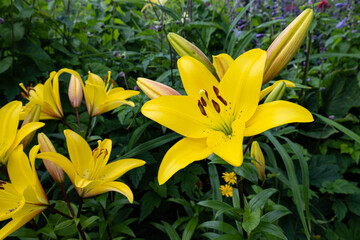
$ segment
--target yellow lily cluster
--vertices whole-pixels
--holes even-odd
[[[79,107],[84,94],[84,96],[88,114],[92,117],[105,113],[125,104],[133,107],[134,103],[130,101],[126,101],[127,98],[137,95],[140,92],[132,90],[125,90],[120,87],[114,87],[115,83],[111,79],[110,71],[106,80],[102,80],[98,75],[89,72],[88,78],[84,83],[79,74],[73,70],[64,68],[56,72],[52,72],[44,84],[38,84],[34,87],[25,88],[23,84],[20,84],[24,91],[23,96],[25,96],[29,101],[23,109],[20,116],[22,120],[36,103],[41,106],[41,112],[40,119],[62,119],[64,116],[60,99],[59,90],[59,76],[65,72],[71,74],[70,88],[69,93],[70,102],[77,108]]]

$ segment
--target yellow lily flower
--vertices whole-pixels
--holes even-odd
[[[55,152],[44,152],[37,155],[38,158],[46,159],[58,165],[66,172],[73,184],[79,196],[85,198],[101,194],[110,191],[116,191],[124,195],[132,204],[133,200],[133,195],[131,190],[125,183],[114,181],[128,171],[134,168],[144,165],[145,161],[134,159],[125,159],[112,162],[107,164],[112,148],[112,142],[109,138],[102,141],[98,141],[98,147],[92,151],[87,142],[79,135],[73,131],[68,129],[64,131],[71,161],[67,158],[60,154]]]
[[[10,156],[9,161],[7,166],[10,180],[9,182],[0,181],[0,221],[1,221],[11,218],[13,219],[0,229],[0,239],[3,239],[25,224],[45,209],[49,203],[47,198],[38,178],[35,167],[35,157],[39,149],[39,146],[34,146],[29,153],[29,159],[23,151],[21,144],[13,152]]]
[[[88,78],[85,82],[85,86],[80,75],[76,71],[69,69],[60,69],[54,77],[54,79],[58,79],[61,74],[65,72],[71,74],[78,79],[79,79],[82,86],[86,104],[88,113],[92,117],[99,115],[112,110],[120,106],[125,104],[134,107],[134,103],[130,101],[126,101],[127,98],[134,96],[139,94],[139,91],[129,90],[124,90],[123,88],[119,87],[114,88],[115,84],[114,81],[111,81],[111,74],[109,71],[107,79],[103,80],[97,75],[90,72]]]
[[[3,106],[0,110],[0,165],[5,165],[7,162],[10,155],[14,150],[21,142],[24,138],[39,128],[43,127],[46,124],[39,122],[32,122],[28,123],[23,126],[18,130],[19,120],[22,104],[20,101],[13,101]]]
[[[60,99],[59,90],[59,83],[58,79],[53,77],[57,74],[55,71],[50,73],[50,77],[46,80],[44,84],[38,84],[34,87],[30,87],[26,88],[21,82],[20,87],[26,92],[21,95],[30,101],[24,106],[20,115],[20,119],[22,120],[26,117],[33,107],[35,105],[40,105],[41,109],[40,120],[49,119],[62,119],[64,116]]]
[[[259,49],[254,49],[239,56],[231,65],[219,83],[206,67],[194,58],[187,56],[180,58],[178,62],[178,68],[187,96],[163,96],[149,101],[144,104],[141,111],[147,117],[185,136],[182,140],[176,143],[166,154],[159,168],[158,179],[160,184],[165,183],[173,174],[195,161],[203,159],[214,153],[233,166],[240,166],[243,161],[243,136],[252,136],[281,125],[294,122],[312,122],[313,118],[310,112],[301,106],[287,101],[275,101],[258,106],[266,57],[266,52]]]

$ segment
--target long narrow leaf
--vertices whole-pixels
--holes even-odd
[[[307,238],[310,239],[310,236],[307,224],[305,218],[303,206],[303,200],[301,196],[300,186],[298,184],[296,175],[295,171],[295,167],[291,158],[279,141],[269,132],[271,131],[267,131],[263,133],[265,134],[272,143],[278,151],[283,160],[288,176],[290,185],[289,186],[293,193],[293,196],[295,204],[297,208],[297,210]]]
[[[166,233],[167,233],[170,239],[171,240],[180,240],[180,238],[176,231],[169,223],[162,221],[163,226],[164,225]]]
[[[199,216],[194,216],[196,217],[192,217],[190,221],[187,224],[185,228],[182,236],[182,240],[191,240],[191,238],[194,233],[198,223],[199,218],[197,217]]]

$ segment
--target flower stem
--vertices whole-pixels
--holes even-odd
[[[312,38],[312,34],[309,34],[308,36],[308,40],[306,56],[304,72],[302,81],[302,85],[305,85],[306,83],[307,74],[309,62],[310,50],[311,50]],[[302,104],[303,98],[304,88],[301,88],[300,95],[299,93],[299,98]]]
[[[245,153],[246,153],[254,138],[254,136],[252,136],[249,140],[243,152],[243,155],[245,155]]]
[[[80,197],[78,211],[76,217],[78,220],[79,218],[79,221],[77,225],[77,228],[83,240],[86,240],[86,237],[81,225],[80,220],[80,214],[82,207],[83,203],[83,199],[84,198]]]
[[[71,130],[73,130],[72,127],[68,124],[64,118],[61,118],[61,121]]]
[[[80,131],[82,131],[81,124],[80,125],[80,120],[78,108],[75,109],[75,110],[77,121],[78,126]]]
[[[47,206],[49,210],[62,216],[68,219],[72,220],[74,218],[70,216],[65,213],[62,212],[53,207],[54,206],[49,205]]]
[[[91,128],[92,116],[90,116],[89,119],[87,128],[85,136],[85,138],[86,140],[89,134],[90,128]]]
[[[59,183],[61,189],[67,205],[71,213],[72,217],[75,217],[75,214],[71,206],[70,202],[66,193],[66,191],[64,187],[63,183]]]

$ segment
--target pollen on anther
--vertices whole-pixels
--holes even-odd
[[[220,106],[216,101],[212,100],[212,105],[213,103],[214,108],[218,114],[219,112],[220,114]]]
[[[213,89],[216,96],[220,95],[219,94],[219,89],[215,86],[213,86]]]
[[[226,106],[227,106],[227,102],[222,96],[218,95],[217,98]]]
[[[202,105],[200,100],[198,100],[198,106],[201,112],[204,116],[207,116],[206,112],[203,106],[204,105]]]

